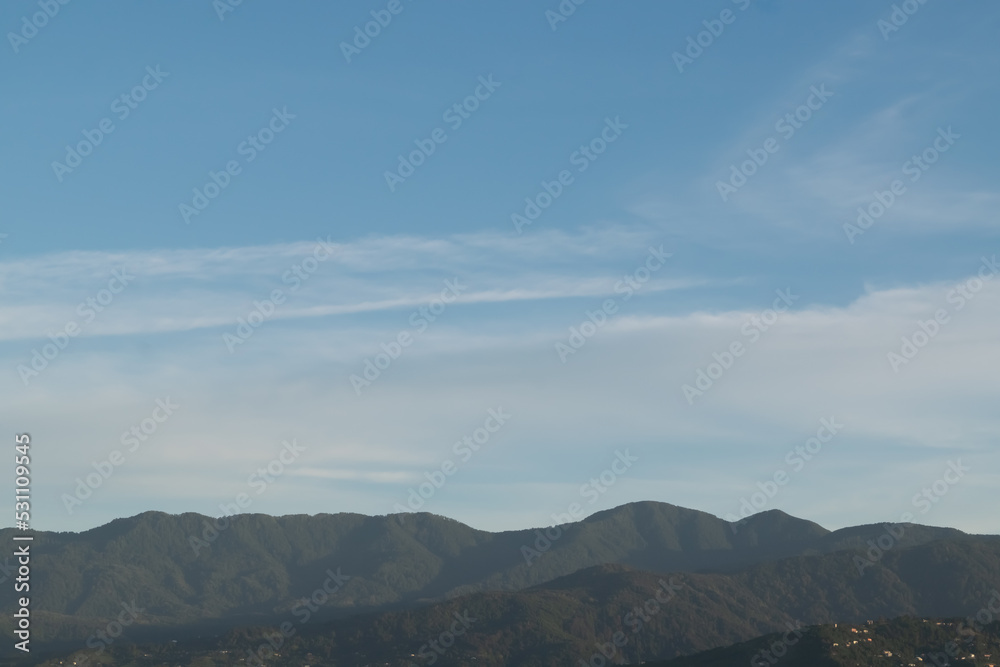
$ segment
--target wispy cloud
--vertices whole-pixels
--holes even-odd
[[[282,320],[367,313],[422,307],[441,293],[443,281],[458,278],[467,286],[457,300],[463,304],[494,303],[602,296],[611,293],[618,274],[640,258],[649,243],[661,244],[650,231],[604,229],[572,234],[550,231],[519,239],[488,233],[441,238],[373,237],[343,244],[325,240],[257,247],[123,252],[70,252],[0,263],[4,300],[0,308],[0,340],[40,339],[74,321],[81,325],[81,336],[157,333],[234,325],[258,301],[279,290],[287,300],[275,309],[272,319]],[[116,270],[134,277],[106,308],[86,304],[106,289]],[[644,288],[648,291],[677,290],[709,284],[707,279],[696,277],[659,278]],[[311,259],[318,242],[327,247],[333,256],[318,262]]]
[[[782,509],[837,525],[852,522],[834,503],[847,476],[854,480],[852,496],[884,501],[886,475],[905,459],[927,476],[947,457],[962,456],[988,466],[1000,431],[994,408],[997,398],[995,332],[1000,324],[1000,280],[988,281],[960,311],[949,300],[954,283],[868,291],[843,308],[814,303],[785,313],[700,400],[689,406],[680,389],[735,340],[745,340],[741,330],[756,309],[692,310],[667,316],[647,307],[613,317],[568,364],[561,364],[552,346],[566,336],[565,322],[514,313],[518,326],[499,327],[491,316],[453,321],[430,330],[360,398],[347,380],[364,358],[395,333],[395,321],[368,321],[362,329],[302,318],[302,326],[282,326],[254,343],[254,350],[233,363],[214,337],[97,349],[59,359],[44,379],[27,390],[9,385],[0,395],[9,412],[37,425],[34,436],[51,443],[38,460],[50,481],[39,493],[55,528],[107,520],[120,506],[210,512],[246,484],[247,475],[274,457],[278,442],[293,437],[310,447],[300,467],[269,490],[255,511],[294,513],[320,508],[384,514],[424,472],[437,469],[455,441],[481,424],[485,408],[501,405],[517,418],[452,480],[428,510],[480,523],[495,499],[484,485],[502,475],[506,486],[538,480],[555,508],[512,504],[511,515],[541,525],[565,506],[564,493],[599,472],[609,451],[628,446],[643,454],[642,473],[592,508],[650,498],[726,513],[737,498],[719,498],[718,488],[684,481],[722,477],[753,483],[779,455],[814,431],[817,418],[834,416],[847,426],[835,449],[809,472],[809,489],[784,494]],[[59,495],[118,445],[119,435],[150,412],[152,397],[168,395],[184,406],[73,521],[60,523]],[[953,319],[907,364],[895,373],[886,357],[940,308],[949,308]],[[956,495],[934,520],[964,527],[962,510],[996,489],[985,482]],[[891,488],[910,492],[903,479]],[[635,248],[614,248],[627,257]]]

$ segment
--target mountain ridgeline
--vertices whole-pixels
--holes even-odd
[[[313,654],[388,663],[413,653],[460,618],[475,618],[439,663],[476,658],[477,664],[579,664],[568,655],[587,661],[617,636],[628,640],[615,651],[628,662],[676,657],[741,642],[794,625],[845,622],[904,615],[942,617],[975,614],[1000,587],[1000,538],[916,525],[869,525],[833,531],[774,510],[753,516],[736,526],[708,514],[660,503],[646,502],[621,506],[560,527],[493,533],[476,530],[450,519],[424,513],[370,517],[353,514],[294,516],[238,515],[221,524],[197,514],[171,515],[149,512],[81,533],[37,533],[33,545],[32,605],[34,638],[37,647],[68,652],[101,643],[93,638],[128,605],[139,611],[118,647],[133,641],[195,640],[207,642],[247,642],[284,623],[295,630],[284,651],[297,643]],[[4,599],[5,629],[10,632],[12,600]]]

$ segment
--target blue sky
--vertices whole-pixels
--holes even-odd
[[[243,3],[223,12],[212,1],[50,5],[17,0],[1,8],[4,215],[0,221],[0,424],[33,435],[33,522],[38,529],[80,530],[147,509],[221,514],[218,506],[247,491],[253,512],[391,512],[450,460],[456,467],[420,508],[491,530],[546,524],[575,501],[588,513],[634,500],[655,499],[726,516],[783,469],[791,478],[757,509],[779,508],[830,527],[894,520],[910,510],[919,522],[994,533],[1000,425],[995,414],[999,283],[989,261],[1000,249],[997,219],[998,7],[989,2],[829,3],[768,0],[616,4],[589,0],[558,21],[559,2]],[[832,417],[845,426],[799,469],[785,458]],[[455,446],[502,406],[512,416],[466,461]],[[971,468],[922,512],[912,498],[958,460]],[[259,492],[250,476],[277,457],[286,439],[306,448]],[[627,449],[639,460],[596,495],[583,489]],[[736,343],[744,348],[701,395],[686,390]],[[74,489],[118,449],[122,462],[82,501]],[[389,186],[385,175],[421,145],[435,147],[403,181]],[[391,20],[347,59],[344,48],[374,17]],[[547,190],[558,195],[528,225],[511,222]],[[131,452],[120,436],[145,420],[156,429]],[[213,175],[223,186],[195,216],[193,209]],[[161,422],[149,421],[166,396],[180,407]],[[852,230],[860,207],[876,213],[869,228]],[[365,365],[390,352],[405,343],[363,382]],[[894,361],[916,334],[913,357]],[[739,185],[722,197],[719,182]]]

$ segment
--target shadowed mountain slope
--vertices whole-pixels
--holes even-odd
[[[693,654],[805,626],[826,623],[854,623],[905,615],[927,617],[967,617],[991,606],[1000,611],[1000,539],[962,538],[891,550],[860,575],[854,559],[859,552],[839,552],[815,556],[798,556],[752,566],[740,572],[663,574],[638,571],[619,565],[595,566],[519,592],[481,592],[422,607],[336,619],[315,614],[305,623],[296,612],[273,616],[265,627],[246,627],[193,641],[192,633],[206,634],[204,628],[172,629],[191,655],[212,655],[213,664],[228,665],[258,649],[283,621],[296,630],[280,651],[287,664],[384,664],[403,667],[423,652],[422,665],[435,653],[430,641],[440,637],[460,618],[469,620],[451,647],[436,656],[438,665],[577,665],[603,650],[632,663],[694,655],[684,666],[743,664],[774,637],[700,657]],[[795,660],[817,659],[816,665],[848,663],[819,661],[830,657],[832,644],[816,639],[799,643]],[[938,640],[922,635],[928,648]]]

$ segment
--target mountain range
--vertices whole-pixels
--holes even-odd
[[[494,533],[476,530],[450,519],[425,513],[369,517],[355,514],[295,516],[238,515],[221,521],[195,514],[144,513],[80,533],[36,533],[32,548],[33,642],[38,655],[106,646],[98,633],[130,606],[139,611],[114,648],[118,650],[133,641],[247,644],[285,625],[293,630],[285,650],[295,642],[337,664],[451,663],[458,664],[577,665],[612,647],[617,658],[631,662],[675,658],[751,640],[767,633],[826,623],[854,623],[906,615],[932,618],[965,616],[985,609],[1000,586],[1000,538],[912,524],[877,524],[832,531],[778,511],[762,512],[735,525],[703,512],[645,501],[627,505],[559,526]],[[424,646],[456,624],[463,631],[443,653]],[[12,635],[13,600],[5,600],[3,626]]]

